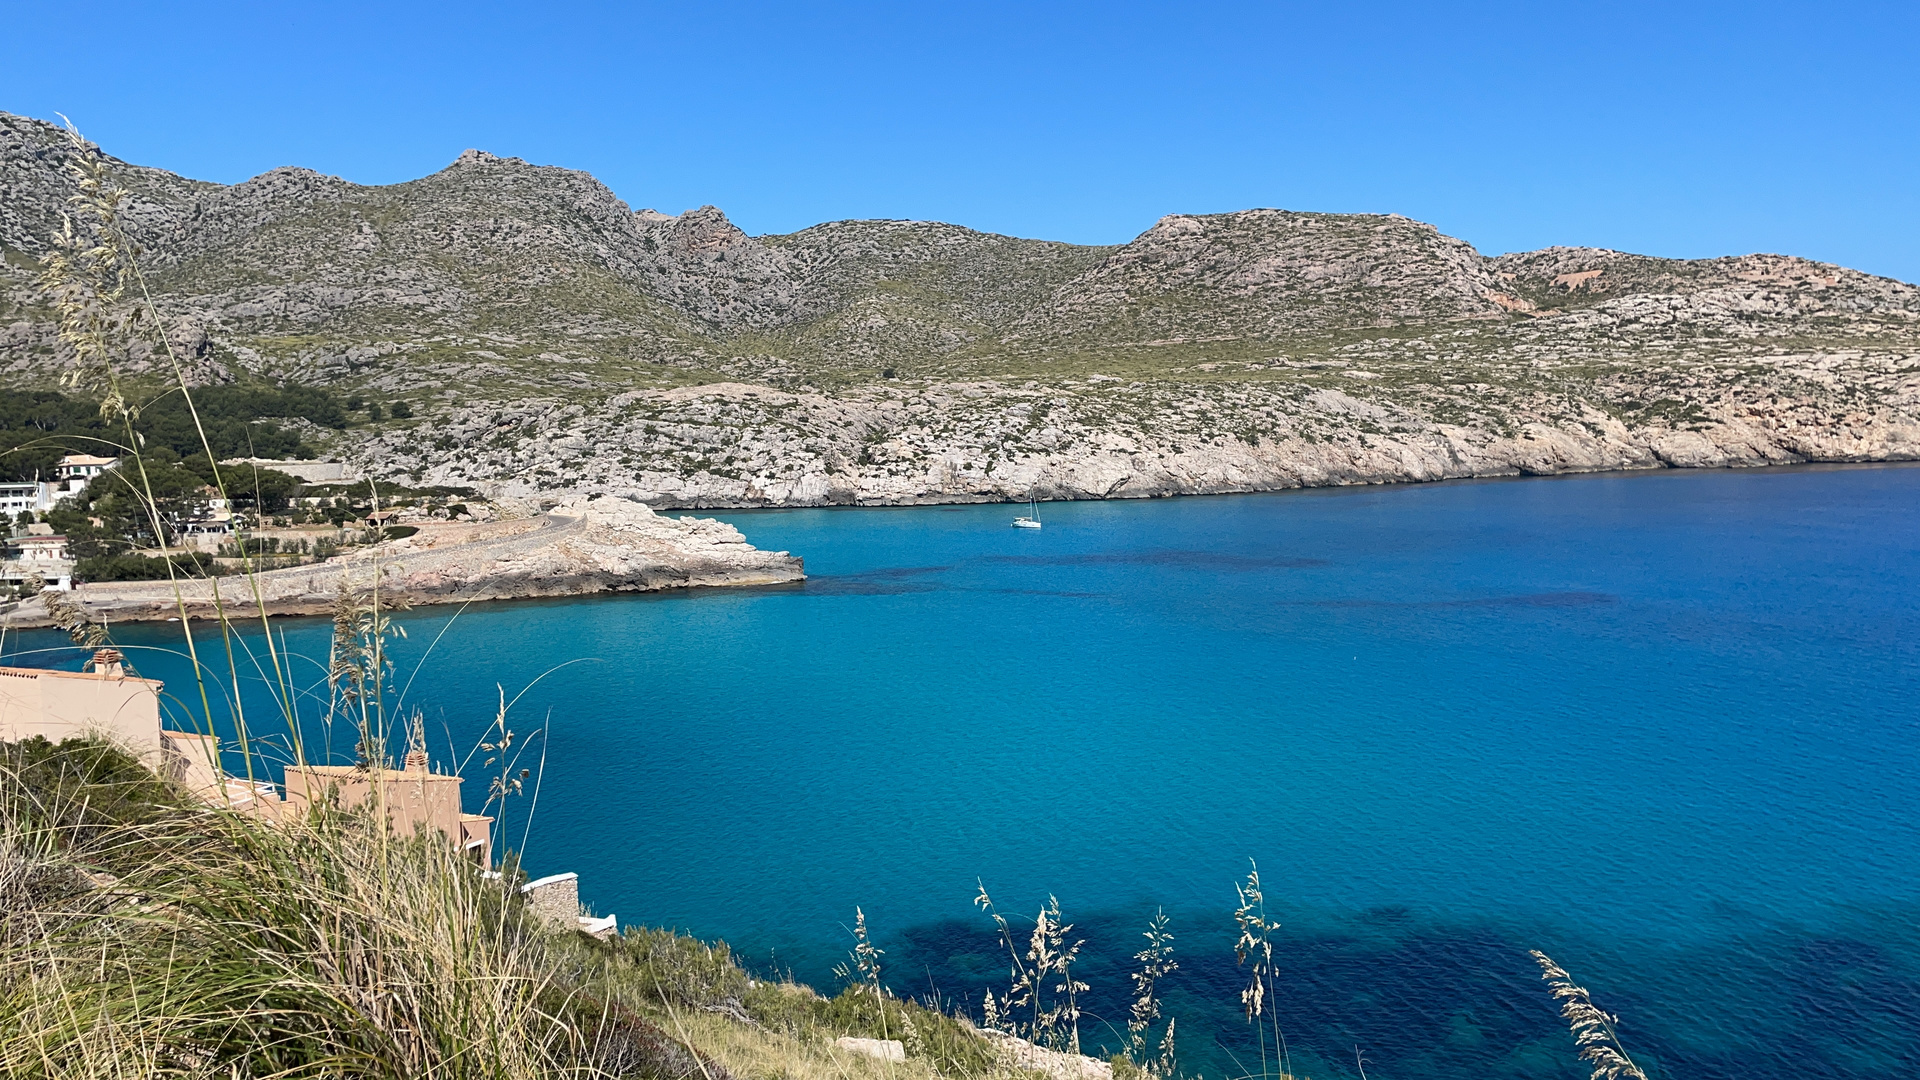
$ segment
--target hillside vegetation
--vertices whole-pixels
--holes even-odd
[[[320,807],[303,819],[266,824],[247,816],[210,810],[109,745],[36,741],[0,745],[0,1067],[9,1077],[130,1077],[536,1078],[577,1077],[725,1080],[778,1076],[804,1080],[1036,1080],[1011,1067],[970,1024],[860,985],[831,1000],[797,984],[750,979],[725,948],[657,930],[631,929],[605,943],[542,923],[521,901],[516,868],[491,878],[433,834],[393,838],[367,814]],[[906,1062],[886,1064],[833,1045],[842,1036],[903,1039],[913,1048]]]
[[[197,381],[308,385],[404,406],[410,417],[300,432],[321,451],[358,460],[390,479],[490,485],[504,495],[573,487],[630,494],[660,505],[759,505],[1123,496],[1599,469],[1905,459],[1920,455],[1920,288],[1786,255],[1683,261],[1572,247],[1490,257],[1406,217],[1258,211],[1166,217],[1125,246],[1093,247],[993,235],[933,222],[844,220],[781,236],[748,237],[713,206],[674,215],[630,208],[588,174],[469,151],[438,174],[375,188],[288,167],[227,187],[111,161],[173,344]],[[75,146],[51,124],[0,114],[1,367],[22,387],[50,383],[66,362],[31,272],[58,225]],[[154,362],[135,348],[128,371]]]

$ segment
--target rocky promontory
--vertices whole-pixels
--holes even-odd
[[[169,582],[101,583],[80,586],[70,595],[96,620],[109,623],[179,618],[183,605],[188,618],[246,617],[262,610],[274,615],[314,615],[332,612],[343,581],[354,591],[378,587],[388,602],[417,605],[685,588],[781,584],[804,579],[802,560],[787,553],[757,551],[731,526],[714,520],[660,516],[642,504],[616,497],[573,496],[543,514],[511,521],[441,526],[311,565],[217,578]],[[3,619],[12,627],[51,626],[42,597],[30,598]]]

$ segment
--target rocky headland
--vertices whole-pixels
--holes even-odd
[[[255,615],[313,615],[333,612],[343,581],[350,590],[365,591],[377,584],[386,603],[420,605],[694,587],[783,584],[804,579],[802,560],[787,553],[757,551],[733,527],[711,519],[669,518],[624,498],[580,496],[568,498],[546,513],[500,522],[430,526],[407,538],[382,543],[316,564],[235,576],[167,582],[98,583],[80,586],[70,596],[95,620],[109,623],[179,618],[203,619]],[[43,597],[34,597],[0,618],[11,627],[51,626]]]

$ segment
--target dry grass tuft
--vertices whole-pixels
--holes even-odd
[[[1593,1005],[1587,990],[1573,983],[1568,973],[1541,951],[1533,950],[1529,952],[1539,966],[1554,998],[1561,1002],[1561,1015],[1567,1020],[1577,1048],[1579,1058],[1592,1066],[1591,1080],[1647,1080],[1646,1074],[1630,1057],[1618,1040],[1617,1031],[1618,1018],[1610,1015]]]
[[[1237,963],[1248,966],[1248,982],[1241,992],[1242,1006],[1248,1021],[1254,1025],[1260,1044],[1262,1078],[1269,1076],[1269,1051],[1265,1029],[1260,1027],[1259,1020],[1264,1013],[1268,1016],[1283,1078],[1292,1075],[1290,1055],[1277,1012],[1268,1007],[1267,1000],[1271,997],[1276,973],[1273,958],[1272,934],[1280,928],[1280,922],[1267,920],[1263,890],[1257,864],[1251,861],[1248,878],[1235,886],[1239,902],[1234,914],[1238,932],[1234,948]]]
[[[1090,988],[1071,973],[1085,940],[1066,940],[1075,927],[1064,920],[1057,898],[1052,895],[1038,914],[1024,952],[1019,948],[1008,920],[997,911],[982,882],[974,902],[992,918],[1010,958],[1009,991],[997,997],[989,990],[983,1004],[986,1027],[1022,1038],[1044,1048],[1079,1055],[1080,1049],[1078,995]]]
[[[1157,1055],[1150,1059],[1148,1055],[1149,1035],[1152,1025],[1161,1018],[1162,1005],[1157,993],[1157,982],[1179,968],[1172,958],[1172,936],[1168,928],[1169,922],[1164,910],[1157,910],[1143,935],[1147,940],[1148,946],[1134,956],[1140,968],[1131,975],[1135,989],[1135,999],[1129,1013],[1126,1058],[1150,1077],[1162,1078],[1176,1076],[1175,1041],[1176,1020],[1169,1018],[1159,1043]]]

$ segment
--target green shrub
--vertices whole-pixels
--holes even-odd
[[[0,823],[17,830],[52,832],[62,845],[82,845],[129,826],[152,822],[183,806],[178,792],[127,753],[107,743],[90,740],[70,740],[56,745],[38,736],[16,743],[0,743],[0,788]]]
[[[749,977],[734,962],[726,942],[709,944],[662,929],[648,928],[629,928],[611,942],[612,969],[623,981],[661,1003],[698,1008],[741,1002],[749,990]]]

